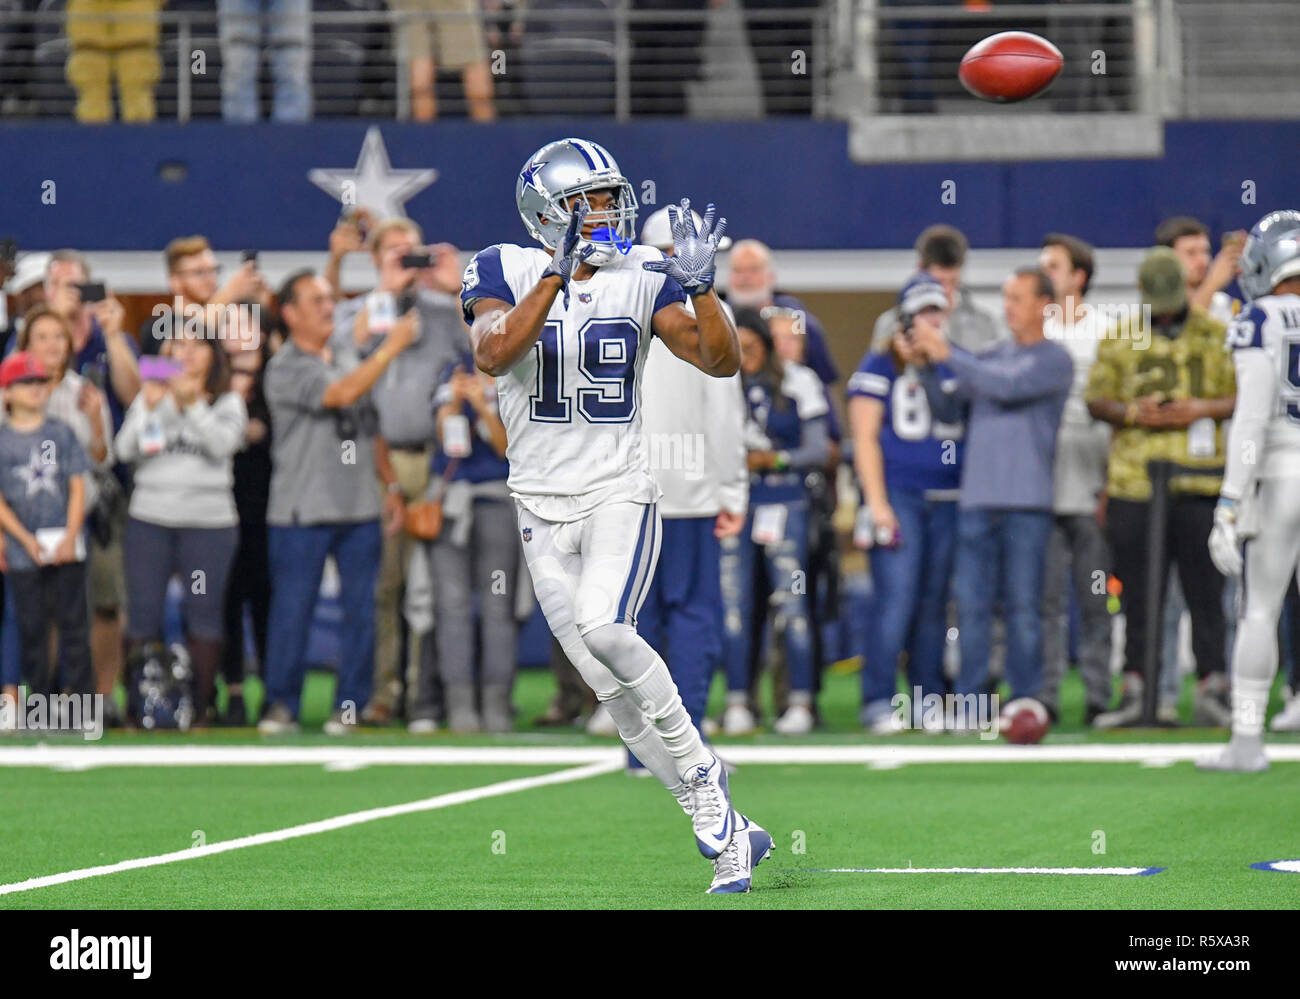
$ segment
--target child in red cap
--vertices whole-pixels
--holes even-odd
[[[65,689],[70,693],[87,694],[93,691],[88,640],[85,555],[83,535],[85,476],[89,469],[88,457],[69,426],[46,415],[49,375],[34,356],[20,350],[0,363],[0,383],[8,416],[0,431],[0,564],[13,595],[19,629],[23,674],[32,694],[48,696]],[[61,654],[50,659],[47,637],[51,623],[57,627]],[[66,670],[61,684],[57,673],[60,660]]]

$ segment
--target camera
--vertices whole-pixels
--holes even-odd
[[[427,253],[420,254],[407,254],[402,256],[401,261],[401,267],[408,269],[423,269],[432,266],[433,262],[433,256]]]
[[[85,283],[76,285],[80,293],[81,299],[83,303],[94,303],[102,301],[107,297],[106,292],[106,288],[104,283]]]

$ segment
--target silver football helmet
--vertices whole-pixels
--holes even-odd
[[[588,192],[611,189],[617,193],[613,206],[605,211],[595,212],[588,201],[588,219],[596,222],[589,238],[580,241],[580,250],[592,249],[586,261],[596,266],[606,263],[617,253],[627,253],[634,241],[637,203],[632,186],[621,173],[613,157],[600,145],[584,139],[566,138],[549,143],[530,156],[520,172],[516,186],[516,202],[521,217],[530,234],[550,250],[554,250],[564,235],[570,219],[569,198],[578,194],[585,202]]]
[[[1300,211],[1282,210],[1272,212],[1259,220],[1249,233],[1241,254],[1239,285],[1244,294],[1251,300],[1269,295],[1277,284],[1290,277],[1300,276]]]

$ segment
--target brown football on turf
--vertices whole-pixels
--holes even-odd
[[[1050,717],[1045,707],[1037,700],[1025,697],[1013,700],[1004,707],[999,719],[999,731],[1008,742],[1019,744],[1035,744],[1041,741],[1050,727]]]
[[[1009,31],[992,35],[975,44],[962,59],[958,77],[970,93],[982,99],[997,102],[1012,102],[1026,99],[1043,91],[1061,73],[1064,63],[1062,54],[1050,41],[1029,32]]]

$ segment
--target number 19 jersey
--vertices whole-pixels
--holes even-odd
[[[654,502],[659,495],[641,430],[641,378],[651,339],[653,314],[667,305],[687,300],[683,289],[668,276],[642,269],[642,262],[663,259],[661,250],[635,245],[600,268],[587,280],[569,282],[569,308],[558,293],[535,345],[510,371],[496,378],[499,410],[507,435],[508,484],[514,497],[535,515],[548,521],[573,522],[607,502]],[[528,294],[552,259],[544,249],[498,243],[477,253],[464,273],[461,298],[467,322],[473,323],[472,306],[481,299],[497,299],[513,305]]]

